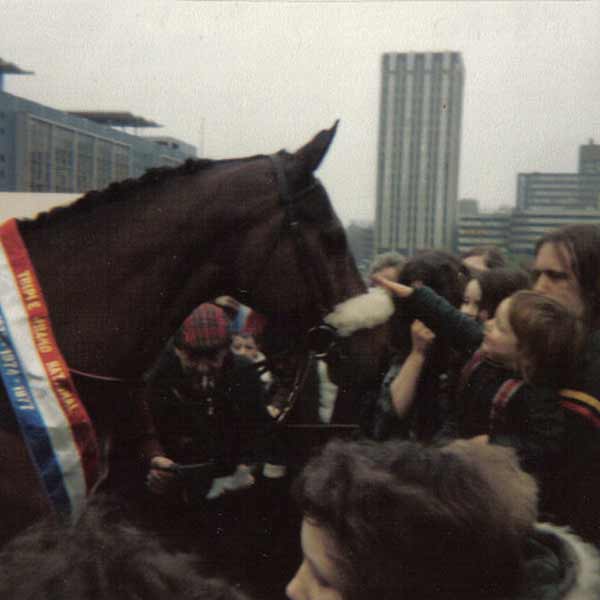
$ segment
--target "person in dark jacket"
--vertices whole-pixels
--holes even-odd
[[[159,440],[164,450],[164,455],[153,459],[148,481],[149,490],[159,493],[165,492],[175,476],[171,470],[175,464],[208,463],[213,485],[207,496],[220,495],[224,490],[251,484],[253,480],[248,470],[235,468],[260,460],[260,444],[261,434],[270,421],[264,404],[263,387],[251,360],[230,353],[230,322],[224,310],[215,304],[207,303],[199,306],[186,320],[169,343],[147,378],[145,399],[153,415]],[[224,487],[215,485],[216,481],[234,475],[234,479],[222,480]]]
[[[534,280],[533,289],[554,299],[575,311],[581,317],[587,332],[587,342],[579,357],[577,369],[568,385],[561,392],[565,418],[564,469],[556,475],[552,511],[557,518],[569,524],[584,536],[600,545],[600,471],[597,467],[600,462],[600,226],[587,224],[565,226],[543,236],[536,245],[532,274]]]
[[[423,323],[413,322],[415,317],[400,305],[393,316],[393,350],[389,367],[384,377],[378,397],[374,401],[372,423],[365,427],[368,436],[378,440],[384,440],[392,437],[404,439],[412,438],[422,441],[431,440],[443,423],[448,406],[448,371],[456,358],[447,339],[435,337]],[[406,285],[429,286],[456,308],[462,302],[467,273],[456,257],[444,251],[433,250],[419,253],[409,260],[402,271],[401,282]],[[373,275],[374,282],[379,282],[381,275]],[[419,398],[420,402],[413,402],[414,398]]]
[[[552,299],[532,291],[521,291],[501,302],[494,318],[482,325],[457,310],[428,288],[414,289],[391,282],[381,282],[405,300],[408,310],[420,318],[440,336],[451,340],[455,348],[472,354],[461,374],[449,414],[435,440],[477,437],[481,440],[513,446],[517,451],[523,467],[537,477],[542,489],[542,509],[551,512],[553,491],[556,486],[557,473],[564,469],[565,415],[560,403],[559,390],[570,379],[583,344],[583,327],[574,314]]]

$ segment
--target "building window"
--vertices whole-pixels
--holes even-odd
[[[77,160],[76,191],[82,193],[86,192],[93,189],[94,169],[93,153],[94,147],[94,137],[79,134],[77,138]]]
[[[54,131],[53,142],[53,151],[54,159],[53,163],[54,175],[54,191],[63,193],[74,191],[74,131],[60,127],[56,127]]]
[[[97,140],[96,147],[96,189],[102,189],[108,186],[113,179],[112,158],[112,143],[102,140]]]
[[[115,166],[114,181],[121,181],[128,178],[130,175],[129,163],[130,164],[129,150],[128,146],[114,145],[114,152]]]
[[[51,190],[51,171],[50,167],[51,161],[51,125],[31,118],[30,125],[30,148],[28,160],[29,164],[29,191],[47,192]]]

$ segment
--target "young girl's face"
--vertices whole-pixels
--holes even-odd
[[[460,308],[461,312],[477,320],[479,317],[481,298],[482,294],[480,285],[477,279],[471,279],[466,286],[463,297],[463,302]]]
[[[232,339],[231,350],[234,354],[245,356],[251,360],[255,360],[258,354],[258,348],[255,340],[252,335],[234,335]]]
[[[487,358],[510,368],[516,368],[517,358],[517,339],[510,325],[508,316],[510,309],[511,298],[507,298],[501,302],[496,311],[494,318],[487,321],[484,328],[484,339],[480,349]]]

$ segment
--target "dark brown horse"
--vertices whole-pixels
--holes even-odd
[[[273,158],[265,156],[219,161],[189,161],[180,167],[153,169],[139,179],[114,184],[102,192],[91,192],[71,205],[19,222],[19,230],[31,257],[47,301],[57,341],[70,368],[109,377],[132,379],[141,377],[169,337],[196,305],[221,293],[239,297],[264,314],[291,339],[298,339],[338,302],[365,291],[347,246],[344,232],[325,191],[313,174],[324,156],[335,133],[335,128],[323,131],[293,155],[282,151]],[[2,541],[49,510],[14,422],[0,427],[0,506],[3,514],[0,536]],[[128,401],[118,385],[98,384],[80,377],[75,381],[94,423],[101,443],[111,436],[119,404]],[[352,369],[336,369],[338,381],[351,372],[353,382],[371,376],[377,367],[382,348],[377,334],[363,333],[345,349]],[[4,398],[1,414],[10,422],[10,411]]]

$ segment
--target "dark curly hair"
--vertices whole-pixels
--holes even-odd
[[[198,570],[198,559],[192,555],[167,552],[157,540],[149,534],[121,520],[116,506],[103,499],[98,499],[91,503],[76,522],[70,525],[53,519],[36,524],[5,546],[0,554],[0,597],[13,600],[178,600],[247,600],[244,595],[222,581],[202,577]]]
[[[443,297],[454,306],[458,308],[462,302],[465,287],[469,278],[467,269],[455,255],[442,250],[425,250],[416,254],[408,260],[401,274],[400,283],[407,285],[412,285],[418,282],[433,289],[437,294]],[[413,319],[407,312],[401,301],[395,299],[396,310],[392,318],[392,330],[391,345],[393,350],[408,354],[411,342],[410,331],[410,326]],[[442,370],[446,368],[450,353],[450,346],[446,341],[440,339],[435,342],[429,353],[428,363]]]
[[[498,306],[505,298],[520,290],[529,288],[531,284],[531,278],[529,273],[521,269],[501,268],[497,268],[484,271],[479,273],[474,277],[479,283],[481,291],[481,300],[479,306],[479,311],[486,310],[489,319],[493,317]]]
[[[453,306],[457,307],[461,304],[464,288],[469,278],[469,270],[463,266],[459,259],[451,253],[441,250],[425,250],[416,254],[407,261],[401,275],[400,282],[406,285],[411,285],[417,281],[431,288],[438,294],[447,299]]]
[[[343,600],[449,600],[511,597],[520,584],[523,566],[521,545],[536,519],[537,488],[533,479],[519,469],[513,449],[461,441],[442,448],[428,447],[412,442],[335,441],[329,443],[320,454],[311,460],[295,483],[294,495],[306,520],[326,532],[333,541],[335,573]]]

